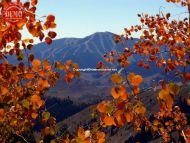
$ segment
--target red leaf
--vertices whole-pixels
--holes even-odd
[[[52,42],[52,39],[50,37],[46,37],[45,40],[45,41],[49,46]]]

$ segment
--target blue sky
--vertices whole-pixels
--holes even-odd
[[[70,37],[84,37],[91,34],[95,32],[99,32],[108,31],[115,33],[121,34],[124,27],[128,27],[131,25],[138,24],[138,20],[137,13],[144,13],[155,14],[159,12],[160,5],[163,12],[170,12],[174,14],[179,14],[177,13],[185,12],[186,10],[177,5],[171,3],[169,4],[164,1],[166,0],[39,0],[37,15],[42,16],[49,14],[53,14],[56,16],[56,20],[57,26],[56,31],[58,35],[57,38]],[[178,19],[178,16],[174,17]]]

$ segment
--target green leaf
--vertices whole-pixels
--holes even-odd
[[[106,113],[111,114],[113,110],[113,106],[108,104],[108,106],[107,104],[105,108],[106,112]]]
[[[45,120],[48,120],[50,117],[50,113],[48,112],[43,112],[42,115]]]
[[[21,54],[17,55],[17,60],[20,61],[24,59],[24,54],[20,53]]]
[[[27,108],[28,109],[29,109],[30,103],[29,104],[28,100],[24,99],[23,101],[22,99],[22,103],[23,107]]]

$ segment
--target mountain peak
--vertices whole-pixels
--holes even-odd
[[[96,32],[93,34],[91,35],[114,35],[114,33],[107,31],[103,32]]]

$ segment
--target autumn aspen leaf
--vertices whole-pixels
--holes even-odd
[[[190,80],[190,73],[185,73],[184,76],[185,80]]]
[[[190,106],[190,99],[189,96],[186,100],[187,105]]]
[[[34,112],[34,113],[31,114],[32,118],[35,119],[38,117],[38,114]]]
[[[32,0],[31,5],[32,3],[32,7],[33,6],[37,5],[38,1],[39,0]]]
[[[121,76],[117,74],[113,74],[111,78],[112,82],[116,84],[119,84],[123,82],[121,81],[123,81]]]
[[[129,81],[130,83],[132,80],[135,75],[134,73],[130,73],[127,77],[127,78]]]
[[[39,78],[37,82],[37,83],[41,90],[49,88],[50,86],[49,82],[47,80],[40,78]]]
[[[50,117],[50,113],[48,112],[43,112],[42,115],[43,119],[47,121]]]
[[[38,105],[36,106],[41,107],[43,104],[43,102],[40,96],[38,95],[33,95],[31,98],[31,103],[34,105]]]
[[[57,34],[53,31],[49,31],[48,34],[49,37],[53,39],[55,38]]]
[[[32,62],[34,59],[34,55],[32,54],[31,53],[28,57],[28,61]]]
[[[1,122],[4,116],[5,111],[3,110],[5,109],[0,108],[0,122]]]
[[[77,133],[78,137],[82,138],[80,139],[85,139],[85,130],[81,127],[79,127]]]
[[[55,16],[53,15],[48,15],[47,17],[47,21],[53,22],[55,20]]]
[[[98,141],[97,143],[105,143],[105,133],[103,132],[97,132],[96,135],[96,137]]]
[[[43,60],[42,63],[43,68],[46,70],[51,70],[51,66],[49,62],[47,60]]]
[[[101,113],[106,113],[106,105],[105,101],[103,101],[97,105],[97,110]]]
[[[7,88],[2,86],[3,87],[0,87],[1,94],[4,95],[5,95],[9,92]]]
[[[72,72],[70,72],[66,74],[64,78],[64,80],[68,83],[72,82],[71,81],[74,77],[74,73]]]
[[[32,66],[36,69],[38,69],[41,63],[41,61],[37,59],[34,59],[32,62]]]
[[[117,125],[119,126],[123,126],[126,122],[126,121],[125,117],[123,113],[125,112],[121,110],[117,110],[114,114],[114,116],[116,120]]]
[[[50,37],[46,37],[45,40],[45,41],[49,46],[52,42],[52,39]]]
[[[105,116],[103,119],[104,124],[107,126],[117,125],[116,124],[114,118],[114,117],[109,116]]]
[[[133,120],[133,116],[132,112],[128,111],[125,113],[124,114],[124,115],[126,119],[127,122],[131,122]]]
[[[71,60],[67,60],[66,63],[66,65],[71,66],[73,63],[73,61]]]
[[[132,74],[129,74],[127,78],[128,78],[128,79],[131,84],[131,85],[135,86],[139,86],[143,81],[143,80],[142,76],[138,75],[133,74],[135,73],[130,73]]]
[[[140,114],[144,116],[146,112],[146,108],[142,105],[140,104],[138,104],[134,107],[135,113]]]
[[[115,35],[115,40],[114,38],[115,42],[116,43],[122,42],[120,41],[122,40],[121,37],[119,35]]]
[[[126,100],[128,98],[128,94],[126,90],[126,88],[123,84],[123,86],[117,87],[113,87],[111,90],[111,95],[116,99],[120,98],[121,99]]]
[[[133,93],[136,95],[140,93],[140,88],[139,88],[135,86],[133,89]]]

